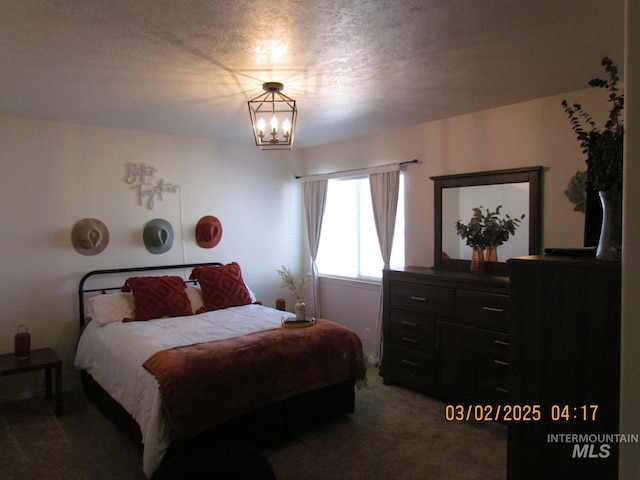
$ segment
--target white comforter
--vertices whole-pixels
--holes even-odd
[[[157,468],[169,444],[169,437],[163,420],[159,388],[155,377],[142,367],[145,360],[158,351],[173,347],[205,342],[280,327],[283,312],[264,306],[253,304],[240,307],[233,307],[192,316],[167,318],[149,321],[124,323],[119,322],[101,326],[96,322],[89,322],[79,341],[75,361],[75,366],[86,371],[116,400],[130,413],[140,426],[143,444],[143,470],[149,478]]]

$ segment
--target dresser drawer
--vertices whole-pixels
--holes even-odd
[[[508,378],[508,367],[501,363],[491,363],[493,364],[481,365],[478,373],[477,384],[479,400],[490,402],[505,402],[508,398],[508,391],[509,387]]]
[[[500,402],[504,403],[507,399],[509,384],[508,385],[509,357],[508,353],[509,345],[509,335],[494,332],[478,330],[476,336],[476,360],[478,367],[478,393],[479,399],[485,401],[493,403]]]
[[[393,311],[390,317],[390,343],[393,345],[426,353],[433,353],[434,347],[434,322],[431,318],[418,316],[413,314],[397,311]]]
[[[390,369],[393,373],[393,377],[401,381],[406,381],[412,384],[419,384],[423,385],[432,384],[435,379],[435,365],[434,356],[408,349],[392,346],[389,353]]]
[[[509,336],[506,334],[482,330],[478,329],[476,336],[477,341],[476,350],[480,358],[486,358],[491,360],[496,359],[504,362],[508,362],[509,356]]]
[[[454,290],[451,288],[417,284],[406,282],[395,281],[390,283],[390,304],[391,308],[401,310],[447,318],[452,318],[454,309]]]
[[[468,290],[459,289],[456,293],[455,310],[455,319],[462,322],[472,323],[483,326],[508,331],[508,309],[509,299],[508,295],[490,293]]]
[[[503,405],[508,403],[509,397],[509,392],[508,379],[506,378],[507,370],[500,372],[498,366],[493,366],[494,374],[490,374],[487,370],[483,370],[479,373],[477,382],[477,400],[482,403],[499,404]]]

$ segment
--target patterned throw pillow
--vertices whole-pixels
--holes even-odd
[[[186,292],[186,285],[181,277],[175,276],[158,276],[154,277],[129,277],[122,288],[123,292],[132,291],[135,305],[135,318],[127,318],[122,321],[141,321],[166,317],[185,316],[193,314],[191,302]]]
[[[246,305],[251,303],[251,297],[243,279],[239,263],[233,262],[224,266],[206,267],[198,267],[194,268],[189,279],[197,280],[202,289],[204,302],[204,311],[211,311],[236,306]]]

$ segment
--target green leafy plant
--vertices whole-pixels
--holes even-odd
[[[525,216],[524,214],[518,218],[512,218],[507,214],[502,218],[500,218],[500,210],[503,205],[498,205],[494,211],[487,209],[483,211],[483,206],[477,207],[472,209],[473,215],[468,223],[464,224],[461,220],[455,221],[456,231],[461,238],[466,240],[466,244],[474,248],[480,248],[493,247],[501,245],[508,240],[511,235],[514,235],[517,228]]]
[[[604,88],[609,91],[608,100],[612,104],[604,129],[600,129],[590,114],[585,111],[580,104],[575,103],[571,106],[565,99],[561,102],[570,120],[572,128],[582,148],[583,153],[587,155],[588,174],[587,183],[589,187],[598,190],[609,190],[622,187],[624,127],[621,117],[624,106],[624,95],[619,93],[618,83],[619,79],[618,69],[610,58],[604,57],[601,62],[609,76],[608,80],[595,78],[588,82],[591,87]]]
[[[282,282],[280,286],[281,289],[290,291],[294,295],[299,302],[302,298],[301,296],[306,284],[306,276],[296,277],[293,274],[290,269],[282,265],[281,269],[277,269],[277,273],[281,278]]]

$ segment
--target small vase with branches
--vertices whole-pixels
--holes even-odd
[[[276,270],[282,281],[280,288],[290,292],[296,297],[296,302],[294,311],[296,316],[296,320],[305,320],[306,316],[306,305],[302,298],[302,293],[306,285],[307,276],[295,277],[290,269],[283,265],[278,269]]]
[[[466,240],[466,244],[472,247],[473,251],[471,266],[471,270],[478,273],[482,273],[483,267],[480,263],[486,261],[497,261],[497,247],[505,243],[515,232],[525,215],[523,214],[518,218],[513,218],[506,214],[500,218],[500,211],[503,205],[498,205],[494,212],[487,208],[483,212],[484,206],[472,208],[473,215],[468,223],[464,224],[461,220],[455,221],[456,231],[461,238]]]

